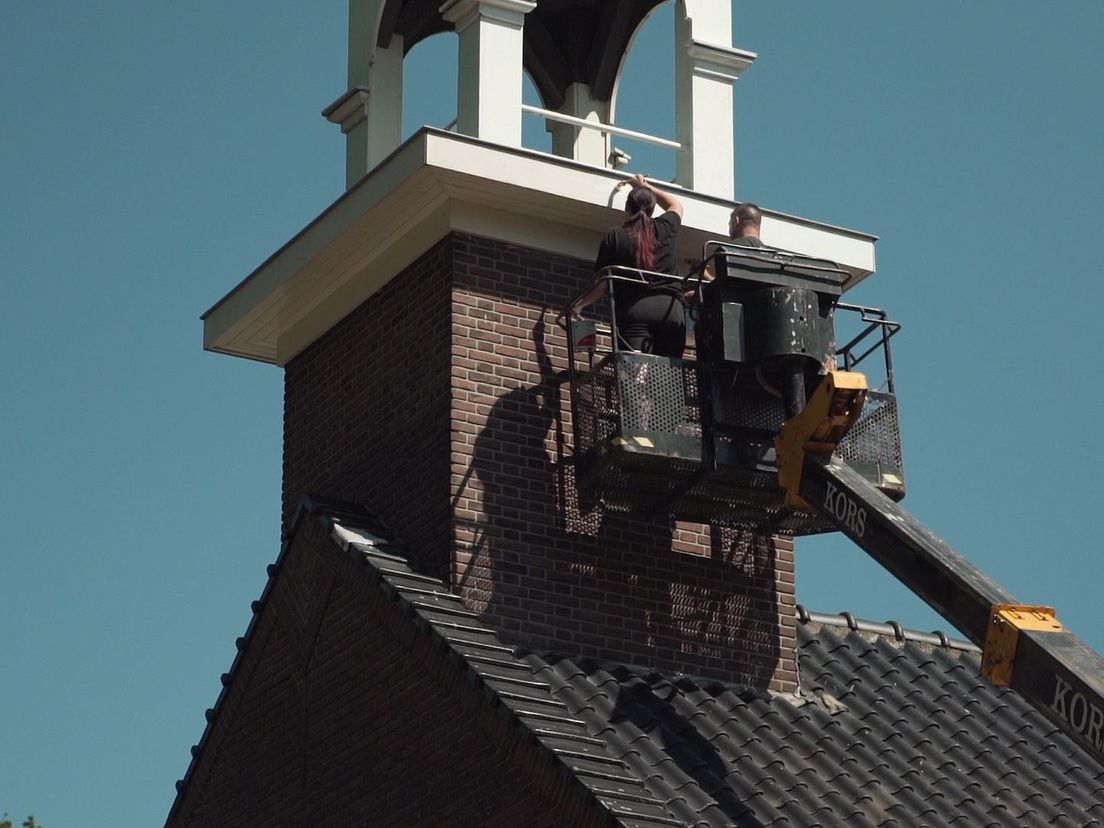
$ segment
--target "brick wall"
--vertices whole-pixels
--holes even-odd
[[[448,526],[448,460],[450,309],[450,244],[443,240],[287,365],[285,375],[283,479],[283,525],[285,532],[303,495],[312,494],[365,504],[393,524],[395,534],[416,554],[423,569],[443,578],[447,570]]]
[[[409,637],[419,633],[377,586],[351,558],[341,553],[316,520],[302,523],[211,725],[208,740],[168,824],[170,828],[213,826],[443,826],[564,828],[577,824],[562,796],[545,797],[532,781],[537,770],[525,767],[517,750],[503,750],[503,737],[481,728],[479,712],[458,706],[459,693],[445,683],[453,671],[433,671],[412,655]]]
[[[444,578],[509,639],[530,645],[780,689],[796,687],[793,555],[789,542],[691,524],[673,524],[666,516],[632,517],[582,506],[575,493],[570,462],[571,428],[564,334],[553,322],[557,311],[591,279],[590,262],[453,233],[286,367],[284,520],[305,492],[362,503],[387,521],[424,571]]]
[[[664,515],[648,518],[581,509],[572,481],[570,403],[564,377],[567,355],[564,333],[553,323],[557,311],[592,278],[591,263],[469,236],[453,237],[452,348],[453,408],[451,478],[455,517],[454,587],[505,636],[528,644],[783,689],[796,687],[792,543],[693,524],[674,524]]]

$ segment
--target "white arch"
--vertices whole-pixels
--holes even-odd
[[[733,196],[732,84],[756,55],[731,48],[731,0],[674,0],[675,138],[681,144],[676,163],[676,182],[685,187],[729,198]],[[458,35],[457,116],[459,132],[510,146],[521,145],[522,31],[525,15],[536,7],[534,0],[448,0],[440,7],[443,18],[455,24]],[[394,34],[385,48],[377,44],[387,0],[349,0],[349,91],[324,112],[329,119],[340,124],[347,140],[346,182],[349,188],[400,144],[403,118],[403,37]],[[619,59],[609,102],[594,101],[592,90],[579,83],[570,86],[562,112],[590,121],[615,123],[616,104],[628,55],[642,29],[666,3],[660,3],[636,27]],[[610,146],[602,132],[553,126],[553,152],[602,165]]]
[[[652,17],[669,5],[669,0],[653,8],[640,22],[634,30],[626,43],[626,47],[619,60],[609,102],[609,115],[610,123],[616,124],[616,107],[624,70],[629,55],[632,51],[640,34]]]
[[[455,91],[458,80],[457,58],[459,43],[456,33],[452,31],[442,31],[421,40],[406,55],[403,62],[404,82],[402,101],[402,126],[401,133],[404,140],[426,124],[442,128],[455,120],[457,112]],[[438,109],[419,105],[422,101],[429,102],[447,101]],[[455,93],[449,96],[442,96],[438,90],[447,84],[451,86]]]
[[[350,188],[399,145],[402,114],[403,60],[403,37],[394,35],[386,48],[378,47],[377,40],[386,0],[349,0],[347,92],[322,112],[327,119],[339,125],[346,138],[346,187]]]
[[[730,0],[674,0],[673,8],[669,1],[653,8],[633,32],[618,65],[610,102],[611,122],[617,123],[616,113],[629,55],[637,44],[640,33],[660,10],[671,11],[673,15],[672,31],[675,89],[673,108],[675,139],[681,146],[676,155],[675,181],[685,187],[729,198],[733,196],[734,158],[732,116],[732,86],[739,74],[754,59],[755,55],[731,47],[732,14]]]
[[[612,84],[609,105],[609,122],[617,126],[668,139],[673,139],[674,103],[671,88],[674,57],[670,47],[673,39],[669,38],[671,3],[662,3],[653,8],[640,21],[627,40],[624,51],[620,56]],[[627,169],[669,179],[674,173],[674,158],[670,149],[661,149],[650,143],[611,135],[611,143],[634,157]]]

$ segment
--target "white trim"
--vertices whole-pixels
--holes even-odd
[[[531,0],[449,0],[440,6],[438,11],[446,21],[454,23],[454,29],[459,34],[469,27],[476,19],[487,19],[519,28],[523,25],[524,15],[536,8],[536,3]]]
[[[733,47],[726,47],[694,40],[686,47],[686,52],[693,62],[696,72],[708,72],[726,80],[734,80],[758,58],[757,53]]]
[[[606,230],[618,221],[626,197],[622,174],[534,151],[507,147],[461,135],[425,128],[417,133],[273,255],[203,316],[205,349],[283,365],[317,339],[452,230],[589,260]],[[874,269],[874,238],[870,235],[764,210],[763,236],[771,245],[837,261],[852,274],[850,287]],[[686,207],[678,254],[681,259],[697,258],[705,241],[726,237],[732,202],[672,187]]]
[[[523,104],[521,108],[523,112],[540,116],[550,120],[561,122],[599,131],[609,134],[614,134],[673,149],[681,149],[681,144],[670,140],[600,122],[591,121],[550,110]]]
[[[321,114],[330,122],[339,125],[344,134],[367,118],[369,95],[369,90],[364,86],[351,89],[324,109]]]

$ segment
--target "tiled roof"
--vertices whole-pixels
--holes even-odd
[[[418,632],[424,645],[410,650],[427,660],[427,670],[461,672],[463,681],[444,682],[455,689],[458,709],[470,709],[473,694],[491,703],[492,717],[522,743],[525,750],[536,751],[542,767],[552,766],[552,788],[567,790],[594,816],[586,824],[655,828],[683,824],[669,815],[664,802],[649,792],[643,781],[628,773],[623,762],[610,754],[604,740],[590,736],[583,722],[574,716],[541,678],[505,644],[437,580],[411,571],[399,549],[386,540],[387,531],[371,518],[330,503],[323,507],[308,502],[294,521],[295,527],[308,516],[319,518],[329,527],[335,554],[348,554],[361,564],[363,573],[387,596],[392,613],[402,615]],[[197,766],[204,753],[219,749],[212,724],[220,718],[226,697],[273,592],[285,558],[293,543],[288,539],[276,563],[268,567],[269,581],[260,599],[253,604],[254,617],[245,635],[238,639],[238,654],[230,671],[222,676],[223,691],[206,716],[208,725],[198,745],[192,748],[192,761],[184,778],[177,783],[177,795],[166,822],[172,824],[193,780]],[[462,705],[458,695],[467,694]]]
[[[772,695],[714,682],[532,654],[523,658],[599,739],[686,825],[963,826],[1104,825],[1104,769],[1010,690],[994,688],[977,676],[978,656],[972,645],[934,645],[906,634],[902,638],[807,618],[799,626],[800,696]]]
[[[469,678],[495,698],[505,715],[515,720],[534,734],[539,749],[543,749],[594,796],[594,806],[606,810],[612,823],[634,828],[682,825],[668,814],[664,801],[650,793],[643,781],[626,772],[625,762],[611,755],[605,740],[588,734],[586,723],[572,715],[566,704],[553,693],[550,684],[497,638],[495,631],[480,621],[478,615],[465,609],[458,597],[446,591],[440,583],[411,571],[403,558],[381,550],[387,543],[367,531],[335,519],[333,525],[334,539],[351,553],[361,555],[367,568],[380,578],[380,583],[401,604],[408,604],[417,622],[427,624],[427,632],[456,657],[454,662],[469,673]]]
[[[798,612],[800,694],[782,695],[714,681],[512,648],[438,582],[413,572],[367,518],[329,509],[325,514],[337,549],[361,559],[366,572],[447,657],[443,660],[493,701],[499,714],[530,733],[529,749],[542,752],[609,824],[640,828],[660,826],[1079,826],[1104,826],[1104,769],[1011,690],[994,688],[978,676],[978,649],[938,634],[909,633],[894,625]]]

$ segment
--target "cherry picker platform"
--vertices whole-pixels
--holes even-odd
[[[705,248],[716,279],[708,283],[701,271],[682,285],[697,297],[696,345],[686,360],[635,352],[624,347],[616,326],[617,285],[672,277],[625,268],[608,268],[597,276],[610,284],[611,324],[580,322],[567,308],[564,317],[570,341],[586,345],[573,351],[569,363],[577,483],[581,491],[617,511],[666,511],[681,518],[801,535],[835,530],[832,523],[786,506],[777,478],[774,438],[789,414],[782,386],[794,387],[798,377],[811,387],[836,363],[851,368],[881,354],[885,385],[867,394],[862,415],[838,446],[836,451],[891,498],[900,499],[905,491],[889,340],[900,327],[881,310],[840,302],[845,272],[830,262],[764,249],[731,247],[712,241]],[[837,349],[832,318],[838,314],[853,318],[857,335]]]
[[[611,508],[631,511],[664,509],[674,516],[791,534],[840,530],[983,650],[980,671],[995,684],[1010,686],[1104,764],[1104,660],[1058,621],[1052,607],[1023,605],[900,506],[904,484],[889,338],[901,327],[880,310],[840,302],[846,273],[831,263],[777,251],[711,242],[705,255],[715,279],[699,276],[686,285],[700,306],[694,358],[673,359],[632,352],[620,347],[615,321],[598,336],[582,336],[570,305],[564,311],[569,340],[586,344],[570,356],[570,373],[577,484]],[[884,388],[870,391],[865,376],[853,369],[875,351],[883,353]],[[834,321],[840,311],[858,314],[862,330],[842,347],[836,348]],[[657,277],[623,268],[598,274],[611,282],[612,317],[616,319],[616,283]]]

